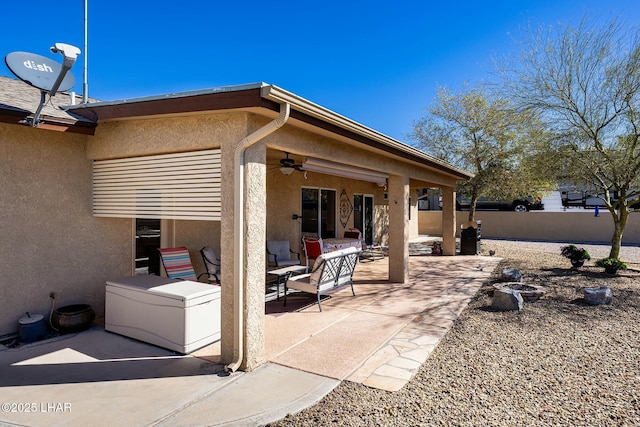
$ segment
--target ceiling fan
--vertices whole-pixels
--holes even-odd
[[[302,165],[296,164],[294,160],[289,158],[289,153],[285,151],[286,158],[280,160],[280,170],[282,174],[287,176],[291,174],[295,171],[302,171]]]

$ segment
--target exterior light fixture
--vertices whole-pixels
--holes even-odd
[[[280,167],[280,170],[283,175],[287,176],[291,174],[295,171],[295,168],[294,168],[290,166],[284,166]]]

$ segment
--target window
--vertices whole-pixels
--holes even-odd
[[[135,250],[135,271],[136,275],[141,274],[149,274],[160,275],[160,262],[158,249],[160,246],[160,239],[161,219],[136,219]]]
[[[319,236],[323,238],[336,238],[336,191],[334,190],[311,188],[302,188],[301,192],[302,214],[302,235],[308,235]]]

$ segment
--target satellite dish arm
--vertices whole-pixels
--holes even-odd
[[[45,105],[47,92],[43,90],[41,90],[41,100],[39,105],[32,119],[30,120],[28,119],[25,121],[33,127],[37,127],[40,122],[39,121],[39,117],[44,106]]]
[[[77,58],[80,53],[80,49],[74,46],[63,43],[56,43],[50,49],[52,53],[61,53],[64,57],[62,68],[57,78],[49,92],[49,96],[54,96],[67,73],[71,68],[74,64]]]
[[[49,92],[49,96],[54,96],[67,73],[70,69],[72,67],[67,67],[66,64],[63,64],[61,71]]]

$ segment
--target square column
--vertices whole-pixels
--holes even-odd
[[[264,352],[265,348],[264,333],[265,313],[266,229],[266,147],[263,143],[257,143],[249,148],[245,154],[245,228],[244,232],[245,242],[245,261],[244,330],[244,342],[245,362],[242,366],[242,370],[252,370],[264,362]]]
[[[456,252],[456,193],[454,187],[442,187],[442,223],[443,255],[453,256]]]
[[[222,294],[221,303],[221,355],[222,363],[227,364],[233,361],[237,351],[235,347],[238,337],[242,336],[243,362],[239,369],[251,370],[264,362],[264,314],[265,292],[266,186],[266,147],[259,142],[245,151],[244,174],[243,228],[239,236],[234,236],[234,200],[237,195],[234,186],[234,162],[235,146],[222,145],[222,184],[221,249],[222,272],[221,279]],[[243,301],[242,308],[238,313],[238,305],[235,300],[236,293],[234,272],[237,265],[242,270],[244,279],[239,285]],[[234,243],[236,238],[242,239],[244,246],[244,254],[241,260],[234,251]],[[238,315],[242,317],[242,329],[238,331],[237,324]]]
[[[408,176],[391,175],[388,179],[389,226],[389,235],[388,239],[389,247],[389,281],[403,283],[407,280],[409,274],[408,263],[409,252],[408,248],[409,234],[409,195],[410,189]]]

